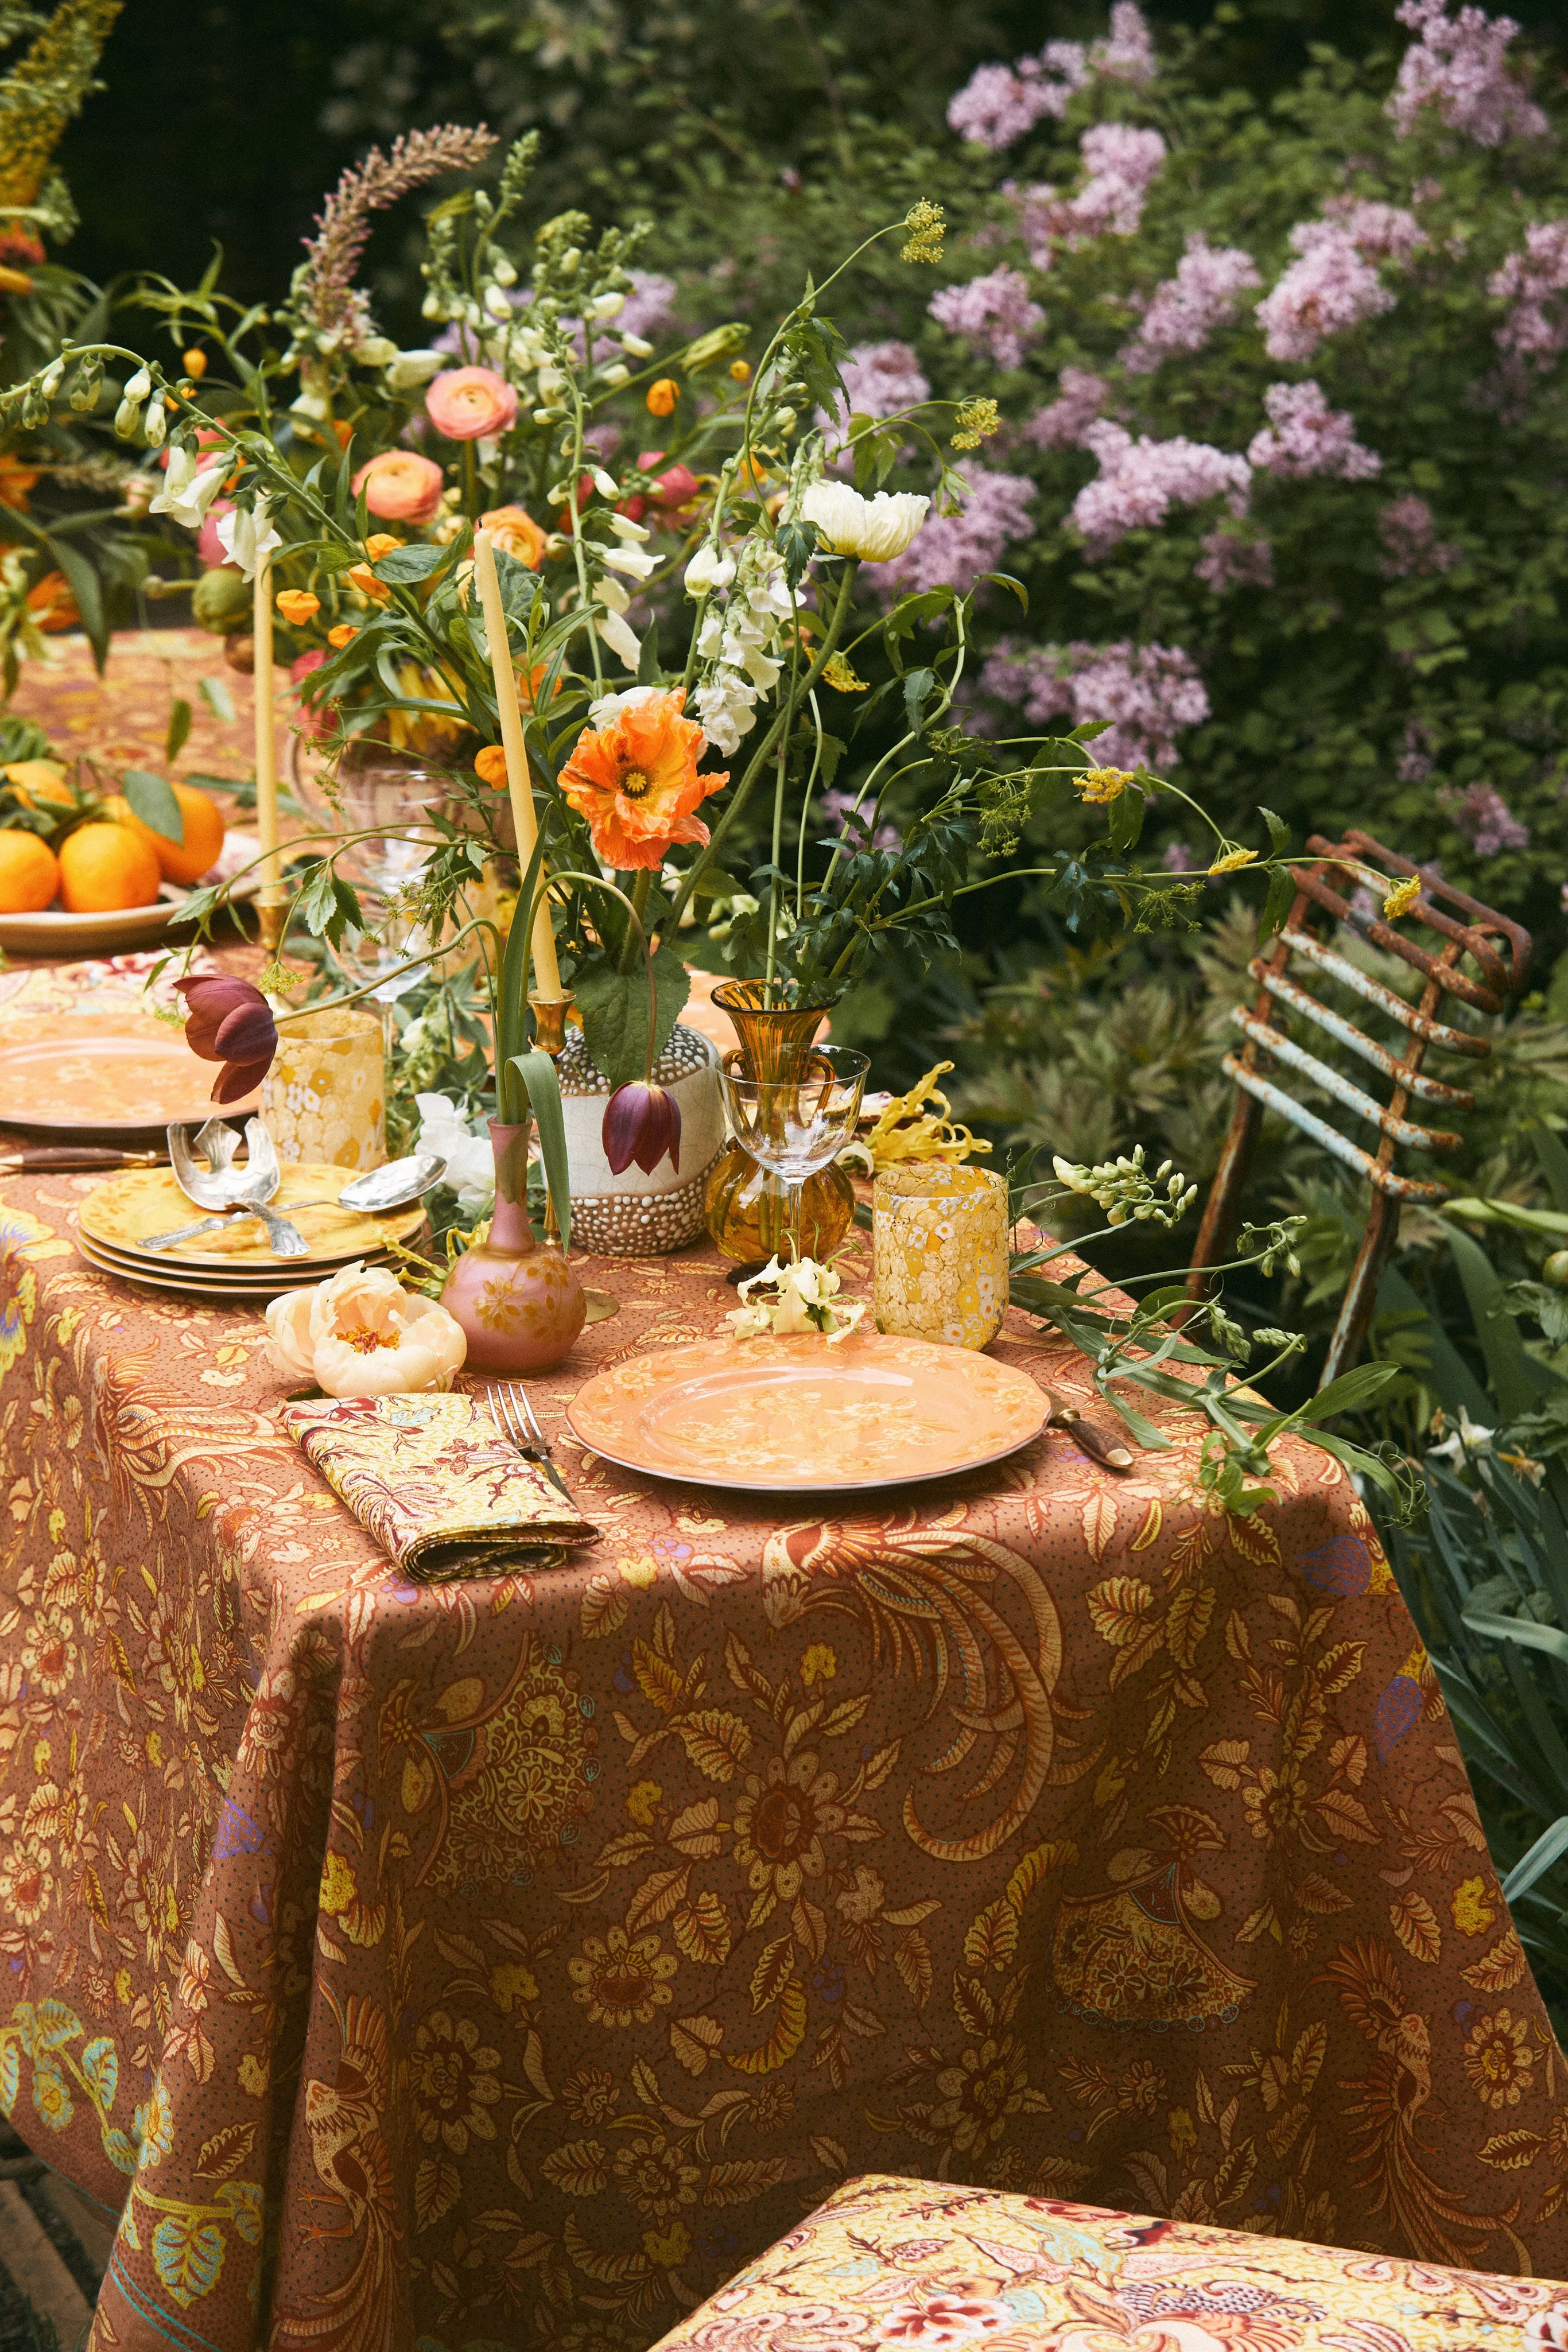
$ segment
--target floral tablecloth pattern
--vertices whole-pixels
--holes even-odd
[[[1489,2352],[1528,2352],[1531,2320],[1560,2305],[1568,2326],[1568,2290],[1551,2281],[1513,2279],[1086,2206],[1070,2200],[987,2192],[893,2178],[867,2178],[849,2183],[665,2338],[658,2352],[863,2352],[891,2344],[932,2352],[1237,2352],[1247,2345],[1276,2352],[1449,2352],[1483,2343]]]
[[[733,1299],[712,1255],[592,1265],[622,1305],[533,1395],[599,1544],[553,1571],[422,1588],[399,1577],[281,1431],[258,1318],[134,1291],[73,1256],[70,1223],[90,1179],[26,1177],[0,1185],[0,2105],[65,2177],[122,2216],[94,2347],[215,2347],[221,2352],[638,2352],[851,2175],[890,2170],[1507,2272],[1568,2272],[1568,2077],[1502,1902],[1442,1702],[1353,1488],[1321,1454],[1286,1446],[1274,1503],[1246,1523],[1211,1510],[1195,1483],[1196,1431],[1118,1481],[1055,1432],[1000,1466],[847,1511],[639,1482],[573,1447],[560,1416],[586,1370],[710,1334]],[[1082,1362],[1017,1328],[999,1351],[1085,1402]]]

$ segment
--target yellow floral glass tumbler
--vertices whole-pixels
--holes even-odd
[[[356,1007],[344,1007],[279,1023],[279,1051],[262,1086],[260,1113],[283,1162],[330,1164],[352,1172],[377,1168],[385,1162],[384,1034],[380,1020]]]
[[[875,1313],[879,1331],[977,1349],[985,1347],[1002,1328],[1008,1294],[1008,1192],[1004,1177],[973,1166],[930,1161],[898,1164],[877,1173],[873,1201]]]

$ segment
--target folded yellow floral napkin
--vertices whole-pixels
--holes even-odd
[[[282,1423],[349,1508],[402,1570],[427,1580],[558,1564],[567,1549],[596,1541],[597,1534],[542,1471],[499,1436],[483,1400],[461,1393],[395,1395],[292,1403],[281,1407]]]

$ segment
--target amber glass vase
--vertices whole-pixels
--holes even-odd
[[[714,1165],[708,1181],[705,1214],[709,1233],[721,1254],[738,1263],[764,1261],[781,1250],[788,1255],[790,1198],[783,1179],[759,1166],[738,1141],[731,1140]],[[779,1004],[777,985],[763,981],[724,982],[712,991],[712,1001],[731,1017],[740,1040],[743,1076],[755,1081],[787,1080],[803,1064],[829,1008]],[[855,1192],[848,1176],[836,1164],[806,1179],[800,1198],[800,1245],[803,1254],[823,1260],[831,1255],[854,1220]]]

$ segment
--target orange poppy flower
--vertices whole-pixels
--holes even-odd
[[[672,842],[706,844],[710,830],[694,813],[703,799],[729,782],[728,771],[699,774],[696,762],[707,744],[701,727],[683,718],[684,689],[654,693],[616,711],[599,730],[584,730],[561,775],[561,788],[567,801],[588,823],[595,856],[618,869],[658,869]]]

